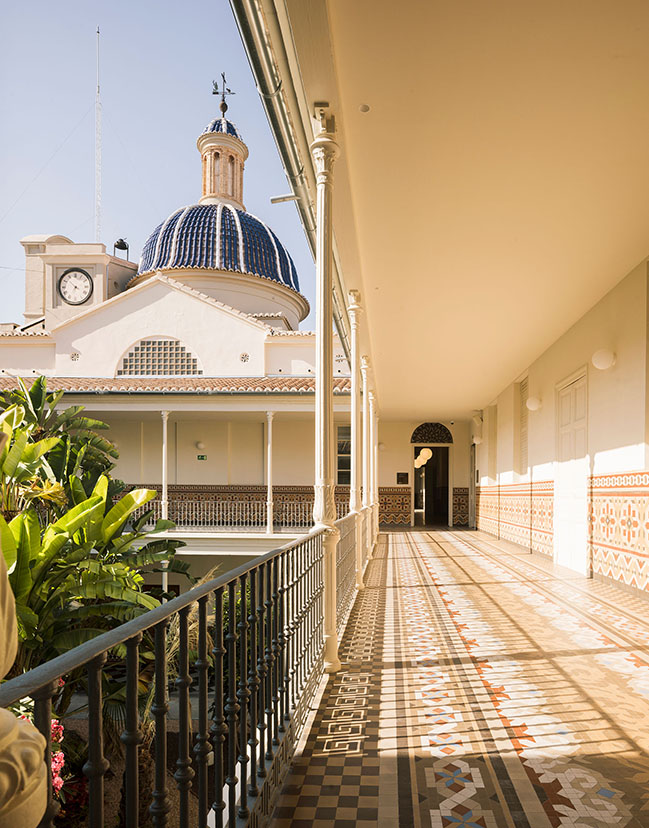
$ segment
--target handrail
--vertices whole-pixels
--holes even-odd
[[[309,532],[282,546],[261,555],[235,569],[192,589],[130,621],[124,623],[112,630],[108,631],[81,645],[0,685],[0,707],[6,707],[25,697],[30,696],[61,676],[81,667],[116,646],[125,642],[205,597],[234,580],[310,539],[318,536],[324,532],[324,528],[314,528]]]

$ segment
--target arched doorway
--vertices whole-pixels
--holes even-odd
[[[412,433],[414,472],[413,478],[414,486],[414,526],[446,526],[450,525],[450,444],[454,443],[450,431],[442,423],[422,423]]]

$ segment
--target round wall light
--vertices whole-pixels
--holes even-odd
[[[205,444],[201,441],[197,441],[195,445],[197,449],[201,450],[205,448]]]
[[[614,366],[616,361],[616,357],[615,353],[608,349],[600,349],[593,354],[591,360],[593,366],[599,370],[607,370]]]
[[[419,454],[419,457],[423,459],[424,462],[427,462],[432,456],[432,451],[428,448],[423,448]]]
[[[539,398],[535,397],[529,397],[526,401],[526,406],[529,411],[536,411],[540,410],[542,406],[542,402]]]

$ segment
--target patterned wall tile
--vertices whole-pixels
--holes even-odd
[[[476,496],[476,520],[478,529],[500,538],[514,542],[540,553],[552,556],[553,549],[553,515],[554,485],[552,481],[537,481],[532,483],[486,486],[477,487]]]
[[[393,487],[379,487],[379,522],[383,525],[398,525],[409,526],[411,521],[411,493],[412,491],[410,486],[397,486]]]
[[[469,491],[468,487],[453,487],[453,526],[469,526]]]
[[[626,585],[645,591],[649,590],[649,471],[625,474],[592,476],[591,481],[591,492],[589,514],[593,573],[616,580]]]

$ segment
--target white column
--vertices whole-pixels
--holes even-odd
[[[339,532],[335,525],[336,518],[335,499],[335,470],[333,406],[333,252],[332,207],[333,168],[339,149],[333,135],[323,129],[311,145],[317,178],[316,277],[316,352],[314,524],[325,528],[324,545],[324,670],[331,674],[340,669],[336,624],[336,554]]]
[[[369,441],[369,476],[370,504],[372,512],[372,546],[375,545],[378,532],[378,498],[377,475],[377,461],[378,457],[377,440],[376,401],[374,392],[370,390],[369,395],[369,426],[370,430]]]
[[[348,310],[351,328],[351,461],[350,488],[350,512],[355,513],[355,534],[356,586],[359,590],[364,588],[363,576],[364,550],[362,549],[363,521],[360,481],[362,459],[361,444],[361,388],[359,346],[359,324],[362,311],[359,292],[352,289],[349,293],[349,301]]]
[[[370,476],[370,441],[369,418],[369,375],[370,365],[368,356],[362,356],[361,361],[362,391],[362,412],[363,428],[362,451],[362,506],[365,531],[365,548],[362,553],[366,558],[370,558],[372,551],[372,534]]]
[[[267,497],[266,506],[267,510],[266,521],[266,530],[268,534],[272,534],[273,530],[273,486],[272,463],[272,429],[274,412],[266,411],[267,423],[266,441],[267,459],[266,467]]]
[[[362,408],[363,430],[362,453],[362,504],[363,508],[368,508],[371,502],[370,489],[370,473],[369,458],[370,452],[369,413],[369,357],[363,356],[361,360],[362,390]]]
[[[374,494],[373,498],[374,504],[374,514],[375,544],[378,540],[379,530],[379,514],[380,510],[379,491],[379,421],[378,413],[375,409],[375,414],[373,423],[374,429],[374,436],[373,465],[374,472],[373,476],[374,484]]]
[[[168,419],[170,411],[165,410],[161,410],[162,424],[162,467],[161,516],[163,520],[168,520]],[[167,564],[163,561],[162,582],[162,588],[165,593],[168,589],[168,583]]]

